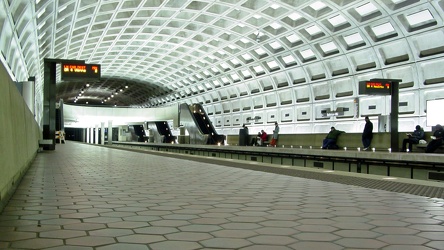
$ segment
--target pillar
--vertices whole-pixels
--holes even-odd
[[[86,128],[86,143],[90,143],[90,129],[88,128]]]
[[[90,129],[90,143],[93,144],[94,142],[94,138],[93,140],[94,136],[94,128],[92,127],[88,128]]]
[[[103,145],[105,144],[105,125],[104,127],[105,123],[103,122],[101,122],[101,139],[100,144]]]
[[[95,138],[94,142],[96,142],[93,144],[99,144],[99,128],[97,123],[95,126]]]
[[[108,145],[112,145],[112,139],[113,135],[112,128],[112,120],[109,120],[108,123]]]
[[[43,139],[53,140],[51,145],[45,145],[44,148],[46,150],[55,150],[55,140],[56,118],[56,62],[52,60],[44,59],[44,75],[43,98]]]

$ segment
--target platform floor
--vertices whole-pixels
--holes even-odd
[[[444,249],[444,200],[440,199],[311,179],[209,163],[198,159],[178,159],[165,155],[143,153],[77,143],[56,144],[56,150],[39,153],[35,161],[0,216],[0,249],[122,249],[126,250],[141,249],[259,249],[275,250],[286,249],[404,249]]]

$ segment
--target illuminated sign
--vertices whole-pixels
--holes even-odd
[[[82,64],[62,63],[61,79],[63,80],[78,79],[100,79],[101,75],[100,65],[98,64]]]
[[[386,82],[388,83],[374,82],[366,82],[366,89],[388,89],[386,90],[390,89],[390,83]]]
[[[360,81],[359,84],[359,94],[378,95],[390,95],[391,93],[391,82],[387,81],[376,81],[373,80],[369,81]]]

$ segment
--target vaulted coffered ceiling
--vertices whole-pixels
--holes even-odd
[[[88,63],[101,64],[103,77],[100,81],[82,82],[71,82],[59,80],[57,86],[57,96],[67,103],[145,107],[157,106],[179,101],[184,98],[239,83],[244,80],[288,69],[295,66],[299,67],[313,61],[320,61],[332,55],[346,54],[362,47],[371,46],[396,34],[400,36],[409,35],[404,30],[436,24],[434,11],[442,11],[443,1],[395,0],[216,0],[39,0],[34,1],[20,0],[1,0],[0,20],[3,27],[1,43],[3,56],[18,80],[22,81],[33,75],[37,77],[37,92],[41,91],[43,75],[43,58],[51,58],[84,60]]]

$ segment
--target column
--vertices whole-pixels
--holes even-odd
[[[108,145],[112,145],[112,139],[113,135],[112,130],[112,120],[109,120],[108,123]]]
[[[90,127],[90,143],[93,144],[94,142],[93,137],[94,139],[94,128],[92,127]]]
[[[55,150],[55,136],[56,122],[55,123],[56,114],[56,62],[50,59],[44,59],[44,75],[43,98],[43,139],[49,139],[53,141],[52,145],[45,145],[44,148],[46,150]]]
[[[101,139],[100,144],[103,145],[105,144],[105,126],[104,128],[105,123],[103,122],[101,122]]]
[[[95,126],[95,143],[93,144],[99,144],[99,139],[98,141],[99,137],[99,128],[97,123]]]
[[[90,143],[90,128],[86,128],[86,143]]]

